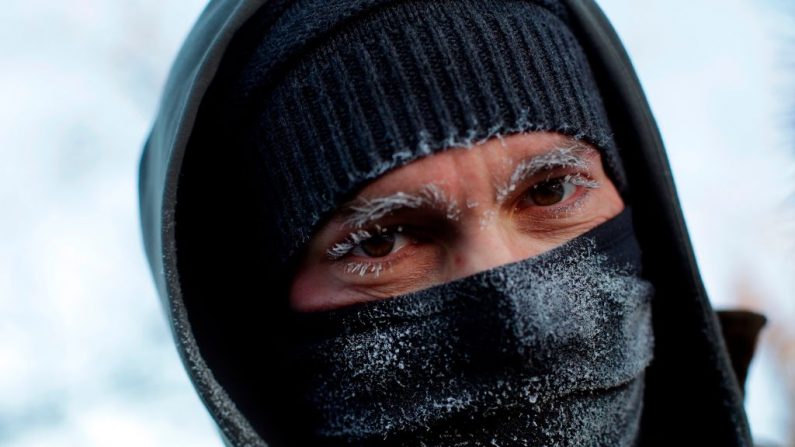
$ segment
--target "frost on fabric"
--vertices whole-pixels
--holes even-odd
[[[311,372],[303,377],[307,401],[321,423],[315,429],[320,442],[340,442],[346,445],[511,446],[550,445],[570,446],[583,445],[630,446],[636,436],[642,407],[643,373],[652,356],[651,285],[637,276],[637,264],[624,264],[628,251],[638,260],[635,238],[620,238],[613,248],[602,249],[594,238],[582,237],[537,257],[500,267],[412,294],[301,317],[305,328],[323,329],[307,339],[296,349],[297,370]]]

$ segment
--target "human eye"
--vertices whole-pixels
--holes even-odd
[[[397,266],[408,256],[412,255],[418,247],[426,242],[426,236],[417,228],[405,225],[399,225],[383,226],[377,225],[371,228],[358,230],[349,234],[347,238],[336,243],[326,251],[328,259],[345,273],[361,277],[378,277],[392,272],[393,268]]]
[[[375,226],[374,228],[366,229],[361,229],[351,233],[343,240],[336,243],[327,250],[328,259],[337,260],[349,255],[367,258],[383,258],[397,252],[406,246],[410,241],[408,235],[404,233],[404,227],[401,225],[387,227]]]
[[[548,177],[533,184],[523,192],[517,201],[516,208],[520,210],[532,207],[551,207],[566,203],[577,198],[576,196],[586,193],[590,189],[598,188],[598,183],[590,179],[586,175],[579,173]]]
[[[397,252],[406,246],[409,242],[408,237],[400,232],[401,226],[395,229],[385,228],[379,231],[356,244],[352,251],[352,255],[368,258],[383,258]]]

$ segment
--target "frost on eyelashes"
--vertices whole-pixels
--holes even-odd
[[[600,187],[600,183],[594,180],[590,179],[578,174],[569,174],[564,177],[564,181],[570,183],[574,185],[592,189],[598,188]]]
[[[375,277],[378,278],[385,267],[383,263],[368,264],[364,263],[357,262],[347,263],[345,267],[345,272],[351,274],[357,274],[361,277],[363,277],[368,273],[374,274]]]
[[[365,230],[359,230],[350,234],[348,238],[344,241],[336,244],[326,251],[329,259],[334,260],[338,259],[345,255],[355,248],[359,243],[372,237],[371,233]]]
[[[583,152],[587,150],[587,146],[580,144],[573,144],[575,145],[555,149],[547,153],[524,160],[519,163],[506,183],[497,189],[496,199],[498,203],[504,201],[517,187],[524,180],[540,172],[554,168],[579,168],[584,169],[589,167],[587,160],[582,156]]]

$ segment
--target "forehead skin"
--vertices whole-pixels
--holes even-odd
[[[455,241],[434,247],[444,254],[435,257],[425,256],[420,252],[409,261],[404,260],[401,268],[379,278],[377,286],[343,275],[328,258],[327,251],[343,235],[355,230],[349,223],[349,213],[339,212],[319,230],[310,243],[306,256],[293,281],[290,299],[292,308],[303,311],[320,310],[357,302],[394,296],[449,281],[500,265],[525,259],[551,249],[583,233],[617,215],[624,206],[619,194],[603,170],[598,150],[557,133],[533,132],[492,139],[472,148],[455,148],[423,158],[383,175],[362,189],[355,200],[370,200],[401,192],[415,192],[430,184],[438,186],[443,192],[447,201],[457,204],[460,213],[450,225],[457,235]],[[504,203],[500,190],[507,187],[520,162],[558,150],[572,147],[582,148],[582,159],[589,163],[589,173],[600,186],[589,193],[591,197],[576,216],[552,221],[539,218],[518,226],[508,203]],[[407,262],[429,264],[413,269],[404,268]],[[489,216],[488,225],[484,226],[484,216]]]

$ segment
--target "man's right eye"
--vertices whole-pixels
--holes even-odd
[[[327,253],[331,262],[344,273],[360,277],[366,277],[378,278],[385,274],[396,275],[402,279],[414,277],[411,265],[421,264],[426,265],[438,265],[438,250],[434,249],[433,239],[426,232],[415,227],[409,227],[402,225],[383,227],[376,224],[376,228],[359,230],[351,234],[346,240],[334,245]]]
[[[406,229],[403,225],[384,227],[376,224],[375,228],[361,229],[349,234],[347,238],[335,244],[327,250],[327,256],[330,260],[335,261],[350,257],[364,259],[373,259],[384,258],[397,252],[413,242],[417,238],[405,233]]]
[[[409,241],[407,237],[396,230],[385,229],[370,237],[359,242],[351,253],[356,256],[371,258],[382,258],[398,251],[407,245]]]

